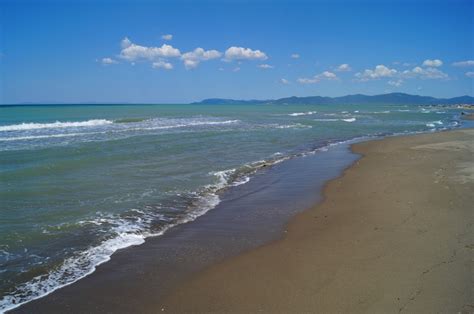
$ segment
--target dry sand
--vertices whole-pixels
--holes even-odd
[[[473,225],[474,217],[474,129],[402,137],[397,137],[353,145],[353,150],[365,156],[347,170],[341,178],[332,181],[324,188],[325,202],[298,215],[288,226],[282,239],[216,265],[197,275],[173,292],[149,311],[184,312],[283,312],[287,313],[306,312],[434,313],[474,312],[473,274],[472,270],[474,247]]]

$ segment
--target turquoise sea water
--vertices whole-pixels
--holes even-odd
[[[192,220],[210,210],[219,202],[219,194],[233,186],[245,184],[259,168],[314,153],[348,139],[392,134],[435,131],[459,126],[459,110],[415,106],[371,105],[365,106],[343,105],[318,106],[302,105],[143,105],[85,106],[32,106],[0,107],[0,312],[69,284],[94,271],[95,266],[107,261],[117,249],[142,243],[146,237],[159,235],[174,225]]]

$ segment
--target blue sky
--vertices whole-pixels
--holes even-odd
[[[163,103],[188,102],[208,98],[266,99],[283,97],[316,95],[335,96],[357,93],[371,94],[401,92],[442,97],[473,95],[474,59],[474,2],[470,0],[422,1],[142,1],[17,1],[0,0],[0,103],[47,102],[108,102]]]

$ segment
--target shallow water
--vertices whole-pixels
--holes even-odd
[[[117,249],[142,243],[147,236],[159,235],[174,225],[194,219],[219,204],[222,191],[248,183],[262,169],[283,161],[315,153],[329,145],[353,138],[398,133],[431,131],[458,126],[459,111],[412,106],[358,106],[210,105],[122,105],[118,106],[80,106],[0,107],[0,196],[2,203],[0,210],[0,311],[45,294],[77,280],[94,270],[96,265],[106,262]]]

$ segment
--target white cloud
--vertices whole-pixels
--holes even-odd
[[[236,72],[240,71],[240,67],[236,67],[231,71]]]
[[[123,49],[127,48],[132,45],[132,42],[127,38],[129,37],[124,37],[126,38],[122,39],[121,44],[121,48]]]
[[[222,56],[222,53],[216,50],[207,50],[207,51],[202,48],[196,48],[195,50],[190,52],[185,53],[180,57],[183,61],[186,68],[186,69],[190,69],[194,68],[198,66],[200,62],[218,58]]]
[[[318,83],[323,80],[336,80],[339,78],[334,73],[327,71],[325,71],[321,73],[312,77],[313,78],[298,78],[298,80],[297,81],[302,84],[311,84]]]
[[[460,67],[467,67],[474,66],[474,60],[465,60],[467,61],[463,61],[455,62],[454,61],[453,66]]]
[[[285,78],[281,78],[280,81],[280,83],[285,84],[283,85],[287,85],[291,83],[286,79]]]
[[[338,66],[335,70],[335,71],[342,72],[347,72],[352,70],[352,68],[348,65],[350,64],[342,64]]]
[[[398,86],[395,84],[402,84],[398,80],[419,78],[417,79],[447,79],[450,77],[448,75],[435,67],[423,67],[417,66],[410,70],[398,71],[395,69],[391,69],[383,65],[377,65],[374,70],[367,69],[362,72],[356,73],[355,76],[357,80],[363,82],[371,80],[375,80],[383,78],[393,78],[392,83],[388,83],[393,86]],[[429,61],[435,61],[434,59]]]
[[[388,84],[395,87],[399,87],[403,84],[403,80],[402,79],[398,79],[396,80],[392,80],[388,81]]]
[[[419,67],[415,67],[411,70],[406,70],[401,73],[401,77],[406,78],[411,78],[430,79],[448,79],[449,77],[447,74],[436,68],[432,67],[423,68]]]
[[[173,35],[171,34],[164,34],[166,35],[162,35],[161,38],[164,40],[169,41],[173,39]]]
[[[274,66],[267,64],[261,64],[256,67],[258,67],[262,69],[270,69],[274,68]]]
[[[384,65],[377,65],[374,70],[367,69],[362,72],[359,72],[355,74],[355,75],[359,81],[365,81],[372,80],[389,77],[393,77],[394,76],[398,73],[397,70],[388,68]]]
[[[324,79],[333,80],[337,79],[337,76],[333,73],[328,71],[324,71],[324,72],[316,76],[317,77]]]
[[[109,65],[118,63],[117,61],[111,58],[107,57],[106,58],[102,58],[101,61],[102,64],[105,65]]]
[[[443,65],[443,62],[441,60],[437,59],[432,59],[434,60],[428,59],[424,61],[422,65],[426,67],[439,67]]]
[[[173,65],[171,63],[161,60],[160,61],[154,62],[152,63],[152,67],[156,69],[162,69],[169,70],[173,69]]]
[[[291,58],[296,59],[300,58],[300,55],[296,53],[292,53],[294,54],[291,54]]]
[[[179,50],[170,45],[164,44],[160,47],[148,47],[135,44],[131,42],[128,38],[124,38],[121,42],[122,49],[120,53],[120,58],[124,59],[128,61],[134,61],[142,59],[151,60],[156,60],[162,58],[179,57],[181,54]]]
[[[190,59],[187,59],[183,60],[184,65],[187,70],[195,68],[199,65],[199,61]]]
[[[305,84],[312,84],[317,83],[321,80],[319,80],[315,78],[298,78],[297,81],[298,83]]]
[[[267,55],[263,52],[259,50],[253,50],[249,48],[237,47],[233,46],[233,47],[228,48],[225,53],[225,58],[227,61],[238,60],[264,60],[268,59]]]
[[[470,78],[474,78],[474,72],[470,71],[471,72],[466,72],[465,75]]]

